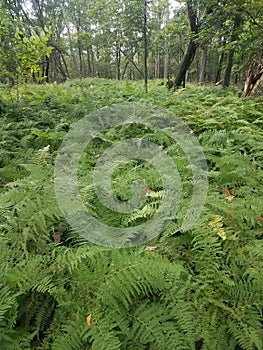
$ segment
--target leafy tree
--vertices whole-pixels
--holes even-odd
[[[41,68],[41,64],[43,57],[51,55],[52,48],[48,47],[47,43],[51,34],[50,32],[45,33],[42,29],[38,33],[28,26],[24,26],[18,21],[14,21],[13,18],[12,13],[9,8],[3,6],[1,2],[0,12],[1,12],[0,26],[1,42],[0,52],[1,62],[1,68],[0,79],[4,82],[10,82],[12,85],[16,83],[26,82],[31,78],[34,73],[38,72]]]
[[[197,45],[196,41],[198,33],[199,27],[198,23],[197,10],[194,6],[192,1],[188,0],[186,3],[188,16],[189,20],[190,30],[190,40],[187,47],[186,51],[178,68],[174,81],[173,86],[177,88],[178,87],[183,83],[183,86],[185,86],[185,81],[186,73],[190,66],[195,56]]]
[[[214,0],[184,1],[172,12],[168,0],[153,0],[145,2],[141,0],[126,1],[122,0],[100,0],[96,1],[68,0],[63,4],[57,0],[29,0],[25,1],[1,0],[2,62],[2,82],[9,74],[4,67],[9,67],[13,75],[21,58],[16,59],[13,51],[25,52],[25,41],[19,50],[14,49],[19,42],[19,37],[14,37],[18,27],[21,35],[28,38],[27,47],[30,52],[29,43],[37,37],[39,50],[46,36],[47,55],[43,51],[41,58],[37,60],[35,51],[31,61],[28,54],[28,66],[35,66],[27,76],[28,80],[32,74],[34,80],[44,82],[63,81],[70,77],[84,77],[89,76],[122,79],[146,79],[175,77],[172,85],[179,87],[186,80],[221,84],[225,87],[244,80],[249,67],[255,60],[260,64],[261,60],[263,8],[260,0],[254,0],[250,2],[235,0],[231,2]],[[23,76],[28,71],[24,60]],[[41,67],[36,72],[36,66]]]

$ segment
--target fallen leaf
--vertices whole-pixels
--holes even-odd
[[[231,194],[231,190],[230,190],[227,188],[223,188],[223,192],[225,195],[225,200],[230,201],[228,202],[232,202],[233,201],[235,197],[232,195]]]
[[[144,187],[144,192],[147,194],[154,193],[154,191],[152,190],[147,186]]]
[[[230,202],[232,202],[234,200],[235,196],[229,195],[225,197],[225,201],[226,200]]]
[[[92,314],[89,314],[86,319],[86,323],[90,326],[91,326],[92,316]]]
[[[58,230],[57,232],[55,232],[53,236],[54,242],[54,243],[59,244],[61,241],[61,234]]]
[[[146,248],[145,246],[145,251],[153,251],[157,249],[157,246],[147,246]]]

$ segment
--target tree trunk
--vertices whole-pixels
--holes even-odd
[[[192,0],[188,0],[187,3],[187,8],[192,37],[191,38],[188,45],[187,49],[184,55],[179,67],[174,80],[174,87],[177,88],[181,85],[185,78],[186,73],[190,66],[195,56],[197,45],[195,41],[197,33],[198,33],[198,22],[197,15],[193,8],[192,4]]]
[[[164,60],[164,70],[163,75],[164,79],[168,80],[169,78],[169,54],[167,53],[165,53]]]
[[[128,59],[125,63],[121,77],[121,80],[123,80],[125,76],[127,69],[127,68],[129,64],[129,60]]]
[[[229,87],[230,83],[232,67],[233,65],[233,61],[235,50],[234,48],[233,48],[229,50],[227,58],[227,62],[224,74],[224,76],[222,84],[223,87]]]
[[[206,74],[207,59],[208,51],[208,47],[206,44],[203,48],[202,46],[201,64],[200,68],[199,83],[199,84],[203,84],[205,80]]]
[[[160,77],[160,55],[158,51],[158,47],[157,50],[155,61],[155,70],[154,75],[155,79],[159,79]]]
[[[143,30],[144,48],[144,79],[145,91],[147,94],[148,90],[148,66],[147,68],[148,60],[148,46],[147,27],[147,0],[143,0]]]
[[[91,45],[91,50],[90,55],[91,53],[91,59],[92,73],[92,77],[95,77],[96,75],[96,68],[95,55],[94,51],[92,46]]]
[[[120,44],[118,43],[116,43],[115,59],[116,63],[116,79],[119,80],[121,79],[121,72],[120,68],[121,62],[121,55]]]
[[[177,88],[180,86],[185,78],[186,73],[190,66],[194,58],[196,51],[197,46],[196,45],[192,38],[188,45],[186,52],[179,67],[179,68],[175,77],[174,83],[174,87]]]
[[[235,51],[235,47],[233,47],[229,50],[227,58],[227,62],[224,74],[224,76],[222,84],[223,88],[228,87],[230,84],[231,74],[234,58]],[[231,43],[235,42],[238,38],[238,34],[237,31],[241,25],[242,18],[240,13],[238,13],[235,18],[233,26],[233,29],[231,37]]]
[[[77,75],[78,77],[79,75],[79,70],[78,66],[77,61],[73,47],[73,43],[72,41],[70,29],[69,24],[67,20],[65,12],[62,5],[62,7],[61,7],[65,23],[67,31],[69,44],[70,51],[73,64],[75,71]]]
[[[219,57],[218,60],[218,65],[217,72],[216,76],[215,83],[216,84],[220,81],[223,62],[224,60],[224,53],[222,52]]]
[[[91,62],[90,51],[90,47],[88,47],[87,50],[87,76],[88,76],[91,77],[89,76],[93,77],[93,72]]]
[[[48,84],[49,81],[49,57],[47,56],[45,56],[45,79]]]
[[[68,71],[66,62],[64,57],[62,53],[55,45],[49,58],[49,80],[52,81],[62,82],[66,80],[68,76]]]
[[[242,96],[247,97],[255,95],[259,87],[263,85],[263,63],[259,63],[255,60],[253,60],[249,68]]]
[[[82,78],[83,74],[83,69],[84,67],[83,58],[82,52],[79,41],[78,43],[78,47],[79,61],[79,73]]]
[[[163,75],[164,79],[169,79],[169,59],[168,46],[168,42],[167,38],[165,38],[165,42],[164,44],[165,48],[164,63],[164,68]],[[169,16],[170,10],[169,5],[169,1],[168,1],[166,6],[165,13],[165,19],[164,17],[165,26],[166,28],[169,24]]]
[[[122,49],[121,52],[127,59],[136,69],[140,74],[143,78],[144,77],[144,73],[137,65],[134,61],[133,58],[135,54],[134,52],[132,57],[129,57],[127,53],[125,53]]]

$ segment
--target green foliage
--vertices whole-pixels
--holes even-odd
[[[143,85],[138,83],[89,79],[68,82],[63,85],[29,86],[19,91],[20,99],[15,102],[10,93],[2,95],[0,170],[0,249],[2,253],[0,260],[0,348],[6,350],[42,349],[67,350],[85,349],[152,350],[173,349],[198,350],[262,350],[263,260],[262,228],[263,224],[262,199],[263,164],[262,153],[262,99],[238,99],[234,90],[189,87],[173,93],[165,90],[159,82],[150,83],[149,95],[144,94]],[[80,192],[87,208],[94,216],[114,226],[125,227],[148,221],[162,201],[162,185],[155,169],[144,162],[134,160],[117,168],[113,175],[114,190],[124,201],[131,197],[130,183],[143,177],[150,191],[145,203],[137,212],[127,215],[117,214],[105,208],[99,201],[92,186],[90,173],[103,150],[118,140],[138,136],[159,144],[173,157],[181,177],[183,191],[180,209],[164,232],[146,246],[115,250],[92,245],[76,234],[64,220],[56,201],[53,183],[53,167],[57,149],[72,123],[98,108],[116,103],[131,101],[154,104],[170,109],[191,127],[203,147],[209,169],[209,189],[205,208],[198,222],[185,234],[179,230],[192,193],[191,172],[187,167],[188,160],[168,136],[145,127],[123,126],[110,130],[94,140],[83,153],[79,167],[79,180]]]
[[[1,44],[0,49],[0,81],[6,83],[17,84],[24,83],[27,79],[31,79],[32,75],[40,70],[40,65],[41,61],[44,56],[49,56],[53,48],[47,46],[47,43],[50,37],[51,33],[50,31],[37,28],[29,29],[28,26],[18,21],[14,21],[14,17],[11,10],[1,2],[0,7],[0,12],[1,16],[0,25]]]

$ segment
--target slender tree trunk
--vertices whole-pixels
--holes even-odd
[[[123,54],[132,65],[133,65],[143,78],[144,78],[144,72],[138,67],[136,63],[135,63],[133,58],[135,54],[134,53],[132,57],[130,57],[122,50],[121,49],[121,53],[123,53]]]
[[[116,79],[119,80],[121,79],[121,72],[120,68],[121,62],[121,52],[119,43],[116,43],[115,59],[116,63]]]
[[[91,56],[91,60],[92,72],[92,77],[95,77],[96,75],[96,70],[95,55],[94,51],[91,46],[91,53],[90,51]]]
[[[223,87],[228,87],[230,85],[231,73],[233,64],[233,60],[235,51],[234,47],[233,49],[230,49],[227,56],[227,61],[222,84]]]
[[[69,46],[72,60],[75,71],[77,75],[78,77],[79,75],[79,68],[77,62],[77,61],[73,47],[73,43],[72,41],[70,29],[65,12],[62,5],[62,7],[61,7],[65,23],[67,31],[68,37]]]
[[[83,58],[82,51],[79,43],[78,44],[79,63],[79,72],[80,76],[83,76],[83,67],[84,69]]]
[[[160,77],[160,56],[159,52],[157,52],[155,60],[155,70],[154,75],[155,79],[159,79]],[[157,49],[158,51],[158,48]]]
[[[47,56],[45,56],[45,79],[48,84],[49,81],[49,57]]]
[[[148,60],[148,46],[147,27],[147,0],[143,0],[143,29],[144,47],[144,77],[145,91],[147,94],[148,90],[148,66],[147,68]]]
[[[80,39],[81,31],[81,12],[79,6],[75,15],[76,28],[77,32],[77,43],[78,47],[79,65],[78,63],[79,71],[79,76],[82,77],[84,72],[84,64],[82,47]]]
[[[62,52],[59,52],[59,58],[61,58],[62,62],[62,64],[60,60],[59,60],[60,62],[61,70],[63,78],[63,80],[65,80],[69,77],[69,73],[67,64],[64,56]]]
[[[87,47],[87,76],[92,76],[92,69],[91,62],[90,51],[90,47]]]
[[[164,79],[168,80],[169,78],[169,54],[167,53],[165,53],[164,60],[164,68],[163,75]]]
[[[208,51],[208,46],[206,45],[202,47],[201,63],[200,70],[199,80],[199,84],[203,84],[205,80],[206,74],[207,59]]]
[[[224,52],[222,52],[219,57],[218,60],[218,66],[216,75],[215,84],[216,84],[220,81],[222,68],[223,63],[224,59]]]
[[[54,48],[49,58],[49,80],[53,79],[51,80],[55,81],[62,82],[66,80],[68,76],[68,71],[66,62],[64,57],[62,53],[59,49],[54,46]]]
[[[105,70],[103,69],[105,76],[104,76],[102,72],[102,77],[104,77],[108,79],[112,78],[111,77],[111,72],[109,68],[110,66],[110,58],[108,54],[107,54],[105,58]]]
[[[164,79],[168,80],[169,78],[169,59],[168,46],[168,42],[167,38],[165,38],[165,42],[164,44],[165,48],[164,63],[164,68],[163,75]],[[166,6],[164,22],[165,22],[165,26],[168,26],[169,22],[169,16],[170,10],[169,5],[169,1],[168,1]]]
[[[121,80],[123,80],[125,76],[127,70],[128,64],[129,66],[129,63],[128,59],[125,63],[121,77]]]
[[[233,47],[229,50],[227,58],[227,62],[224,74],[224,76],[222,84],[223,88],[226,87],[228,87],[230,84],[231,74],[234,58],[235,51],[235,47]],[[231,42],[233,43],[234,42],[238,39],[238,36],[237,31],[241,25],[242,19],[241,15],[242,14],[238,13],[235,18],[233,26],[233,30],[231,38]]]

